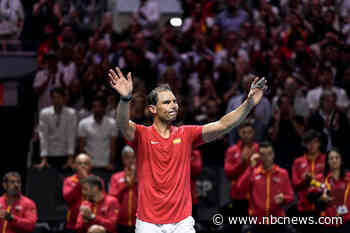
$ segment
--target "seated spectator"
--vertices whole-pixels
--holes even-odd
[[[89,228],[88,233],[106,233],[106,232],[105,228],[99,225],[93,225]]]
[[[80,154],[76,157],[74,167],[75,167],[76,173],[69,177],[64,180],[63,189],[63,196],[68,205],[68,210],[66,219],[65,232],[68,233],[74,233],[75,226],[79,212],[79,209],[82,201],[88,197],[83,196],[81,184],[81,181],[86,178],[90,174],[91,168],[91,158],[86,154]]]
[[[76,225],[76,231],[79,233],[87,233],[89,228],[93,225],[97,224],[105,228],[107,232],[114,233],[116,232],[116,227],[118,220],[120,208],[118,200],[114,197],[106,194],[104,191],[103,183],[102,179],[94,175],[90,175],[82,181],[82,185],[83,193],[86,193],[87,200],[82,202],[80,207],[80,211],[78,217]]]
[[[0,39],[18,39],[19,36],[22,30],[24,23],[25,16],[24,11],[22,4],[20,0],[0,0]]]
[[[45,167],[53,167],[62,170],[73,168],[73,156],[75,153],[76,136],[77,124],[77,118],[75,110],[64,105],[65,90],[61,88],[55,88],[51,90],[51,97],[53,105],[42,109],[39,116],[39,127],[40,149],[41,162],[37,166],[37,168],[41,169]]]
[[[21,190],[21,184],[22,184],[20,175],[16,172],[9,172],[4,175],[2,182],[3,187],[6,193],[0,197],[0,228],[2,233],[15,233],[19,232],[24,233],[29,233],[34,231],[35,225],[37,221],[37,208],[35,203],[29,198],[22,195]]]
[[[137,188],[136,165],[136,159],[134,150],[128,145],[123,148],[122,153],[122,158],[124,170],[116,173],[111,177],[109,189],[109,194],[117,198],[121,204],[120,209],[117,230],[118,228],[118,233],[128,233],[135,232],[136,217],[137,203],[138,198],[137,195]]]
[[[256,167],[257,163],[253,155],[251,158],[249,167],[241,177],[237,184],[237,188],[238,192],[249,193],[249,211],[248,209],[249,216],[256,216],[261,222],[264,216],[285,216],[285,212],[284,207],[289,204],[294,200],[294,195],[289,176],[287,171],[274,163],[274,158],[275,156],[272,144],[268,143],[260,143],[259,154],[261,165]],[[250,233],[273,232],[290,232],[286,225],[280,225],[278,224],[274,225],[267,222],[262,225],[244,225],[242,231],[243,233],[252,232]]]

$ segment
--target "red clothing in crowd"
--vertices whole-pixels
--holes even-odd
[[[12,217],[12,221],[8,221],[4,219],[0,219],[0,228],[2,233],[8,233],[29,232],[33,232],[34,228],[37,221],[37,210],[36,206],[34,202],[28,198],[22,195],[20,197],[13,205],[7,205],[7,196],[6,194],[0,197],[0,209],[11,212]]]
[[[80,180],[77,174],[73,174],[75,175],[66,178],[64,182],[63,189],[63,196],[69,207],[66,218],[66,228],[69,229],[74,229],[79,212],[79,209],[83,198],[82,195]]]
[[[298,211],[305,212],[315,211],[315,206],[307,200],[307,195],[310,184],[305,182],[305,174],[310,173],[314,178],[318,175],[323,173],[325,166],[325,162],[326,156],[323,154],[319,154],[314,160],[308,159],[306,155],[301,156],[294,161],[292,169],[292,179],[293,185],[298,194],[298,198],[299,198],[297,206]]]
[[[178,222],[192,215],[191,188],[190,180],[191,176],[190,169],[192,148],[197,146],[203,143],[202,134],[202,126],[184,126],[178,127],[172,126],[170,130],[170,134],[168,138],[163,138],[156,130],[153,126],[148,127],[136,124],[136,128],[134,140],[130,144],[135,150],[137,161],[137,175],[139,183],[138,190],[139,192],[138,197],[137,218],[143,221],[155,224],[166,224]]]
[[[234,145],[229,147],[226,152],[224,169],[227,177],[232,181],[231,195],[232,199],[247,199],[248,197],[248,192],[242,193],[237,191],[236,185],[239,179],[244,173],[248,167],[250,162],[249,158],[248,160],[244,162],[242,160],[242,156],[243,144],[241,140],[236,144]],[[258,152],[259,150],[259,146],[256,142],[255,144],[254,142],[253,147],[254,152]]]
[[[198,204],[198,200],[196,186],[196,180],[199,175],[200,175],[202,168],[202,163],[201,152],[198,150],[194,150],[192,151],[191,162],[191,189],[192,203],[195,204],[193,205]]]
[[[328,175],[326,178],[321,174],[316,177],[316,180],[320,182],[325,184],[330,193],[331,200],[328,204],[325,210],[321,212],[321,216],[327,216],[331,217],[340,216],[343,218],[342,223],[344,224],[350,221],[350,200],[349,196],[350,188],[350,173],[347,173],[345,177],[337,180],[332,177],[334,176]],[[345,205],[348,211],[347,214],[338,214],[337,208],[344,205]],[[331,226],[336,226],[336,222],[329,221],[331,224],[325,224]],[[315,191],[313,187],[309,188],[309,192],[311,191]],[[324,191],[317,187],[319,193]]]
[[[119,200],[120,205],[119,218],[118,224],[126,226],[135,226],[136,222],[137,197],[137,183],[130,186],[127,185],[125,177],[125,170],[114,174],[111,178],[109,189],[109,194],[115,197]]]
[[[241,177],[237,183],[237,187],[239,191],[248,192],[250,196],[249,201],[249,207],[248,212],[250,216],[255,216],[259,217],[268,216],[284,216],[285,214],[283,206],[288,204],[292,202],[294,198],[293,190],[289,179],[288,172],[284,169],[274,164],[273,167],[269,172],[263,169],[262,165],[260,165],[256,168],[249,167]],[[275,202],[275,196],[280,193],[282,193],[284,197],[283,201],[280,205]]]
[[[106,194],[105,193],[103,199],[99,203],[93,204],[87,201],[82,202],[81,206],[89,206],[92,212],[95,216],[95,219],[85,223],[82,216],[80,212],[79,213],[76,225],[76,229],[78,233],[87,233],[89,227],[95,224],[102,226],[109,232],[112,233],[116,232],[116,226],[118,219],[119,212],[120,208],[118,200],[114,197]]]

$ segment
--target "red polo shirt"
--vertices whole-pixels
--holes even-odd
[[[171,126],[169,138],[164,138],[157,132],[153,126],[148,127],[140,125],[136,125],[135,138],[130,144],[135,149],[137,160],[137,166],[138,188],[139,192],[138,197],[137,217],[143,221],[155,224],[166,224],[179,222],[187,217],[192,215],[191,184],[190,185],[191,177],[190,169],[191,163],[191,153],[193,148],[203,143],[202,134],[202,126],[183,126],[179,127]]]

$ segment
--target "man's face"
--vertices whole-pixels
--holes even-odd
[[[9,176],[6,182],[3,183],[3,186],[8,196],[15,197],[13,196],[18,196],[21,192],[21,179],[19,177],[15,176]]]
[[[82,170],[86,170],[89,174],[89,172],[91,169],[91,162],[87,155],[86,157],[85,155],[83,156],[79,156],[77,157],[75,162],[76,168],[78,171]]]
[[[95,116],[103,116],[105,112],[105,108],[101,102],[99,101],[94,101],[92,105],[92,112],[94,115]]]
[[[318,138],[316,138],[312,139],[310,142],[309,141],[306,145],[308,153],[313,154],[319,152],[320,148],[320,142]]]
[[[85,183],[82,186],[82,193],[86,198],[89,201],[95,203],[98,195],[100,191],[97,186],[92,185]]]
[[[268,167],[272,166],[272,165],[274,161],[274,152],[272,148],[273,147],[262,147],[264,148],[260,148],[260,159],[263,166],[264,167]]]
[[[176,98],[172,92],[170,91],[163,91],[158,93],[158,100],[157,105],[153,108],[153,112],[152,113],[154,114],[160,119],[164,121],[173,121],[176,119],[179,107]]]
[[[124,167],[128,167],[128,168],[132,166],[132,165],[136,163],[136,161],[135,156],[133,152],[126,152],[123,156],[123,163]]]
[[[61,94],[54,92],[53,92],[51,96],[52,102],[52,104],[56,107],[62,107],[64,104],[65,100],[64,96],[61,95]]]
[[[244,144],[245,143],[251,143],[253,141],[254,135],[254,130],[251,126],[247,126],[242,128],[239,130],[239,135],[240,137]]]

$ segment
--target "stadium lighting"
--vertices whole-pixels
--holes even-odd
[[[170,24],[174,27],[178,27],[182,26],[182,19],[178,17],[174,17],[170,19]]]

